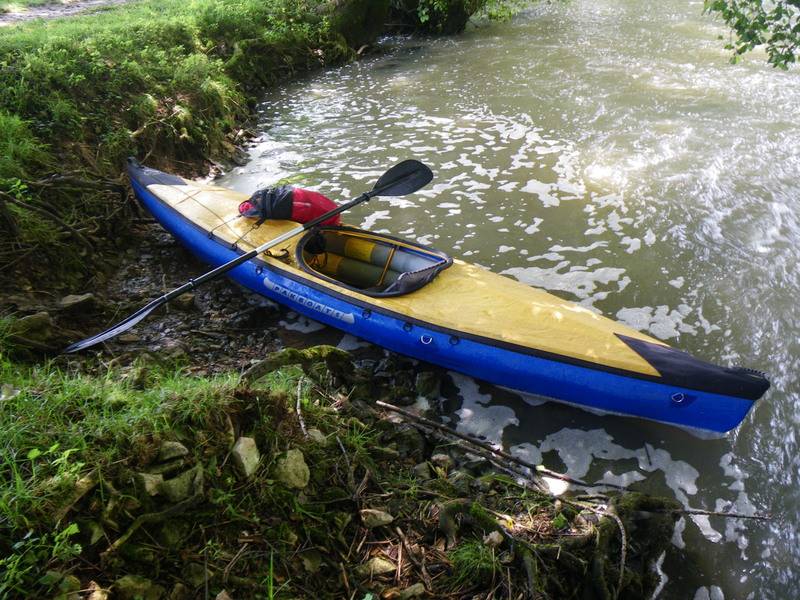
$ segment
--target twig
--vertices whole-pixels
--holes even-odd
[[[575,478],[549,470],[543,466],[534,464],[512,455],[489,444],[458,432],[449,427],[412,413],[406,410],[382,401],[376,401],[377,405],[402,415],[412,420],[420,423],[471,443],[507,460],[529,469],[535,473],[584,487],[591,488],[600,486],[600,485],[622,490],[627,488],[611,484],[591,484]]]
[[[603,515],[610,517],[615,521],[619,528],[621,536],[621,552],[619,568],[619,574],[618,581],[614,595],[615,600],[618,598],[622,587],[626,562],[627,550],[627,535],[622,521],[619,516],[609,511],[604,511]]]
[[[299,377],[297,385],[296,404],[296,411],[298,418],[301,430],[305,438],[309,437],[304,420],[301,409],[301,388],[303,380],[303,377]]]
[[[395,528],[395,530],[400,538],[403,547],[405,547],[406,553],[409,559],[420,571],[426,589],[431,590],[431,581],[430,576],[422,563],[419,562],[414,553],[404,533],[399,526]]]
[[[245,542],[231,560],[225,568],[223,572],[223,583],[227,583],[231,570],[235,564],[244,553],[248,547],[250,543]]]
[[[726,512],[710,511],[698,509],[668,509],[670,510],[658,511],[653,511],[655,512],[681,514],[690,515],[714,516],[718,516],[730,518],[734,518],[758,520],[769,521],[773,520],[772,515],[766,514],[758,514],[748,515],[740,513],[730,512]]]
[[[344,456],[348,470],[349,472],[350,467],[350,463],[349,458],[342,442],[338,435],[337,434],[336,439],[336,440],[340,448],[342,453]]]

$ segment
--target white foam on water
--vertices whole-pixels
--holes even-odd
[[[679,277],[669,281],[669,285],[678,289],[680,289],[684,286],[685,280],[683,276],[679,276]]]
[[[677,521],[674,526],[673,534],[671,540],[672,544],[679,549],[683,549],[686,547],[686,543],[683,537],[683,533],[685,529],[686,525],[686,519],[682,516]]]
[[[690,517],[705,538],[714,543],[720,542],[724,536],[711,526],[709,517],[706,515],[690,515]]]
[[[370,346],[371,344],[354,336],[350,334],[344,334],[343,336],[337,345],[337,348],[346,351],[351,351]]]
[[[472,378],[456,372],[448,372],[458,390],[462,400],[461,408],[455,412],[459,417],[458,432],[485,439],[499,447],[502,445],[502,431],[509,425],[518,425],[519,422],[511,408],[504,406],[494,406],[490,405],[492,398],[491,394],[484,394],[480,393],[477,382]]]
[[[297,319],[294,321],[280,320],[278,324],[288,331],[294,331],[302,333],[311,333],[319,331],[325,328],[325,325],[301,315],[297,315]],[[292,317],[290,316],[297,313],[290,313],[286,316]]]
[[[530,463],[537,465],[542,464],[542,454],[538,447],[528,442],[527,442],[513,446],[508,450],[512,455]]]
[[[378,210],[371,213],[361,222],[360,227],[368,230],[372,228],[378,220],[390,220],[390,210]]]
[[[646,479],[646,477],[637,471],[630,471],[617,475],[610,471],[606,471],[603,476],[595,483],[606,485],[627,487],[632,484]]]
[[[580,299],[587,299],[595,296],[599,286],[603,286],[618,281],[625,272],[623,268],[602,267],[592,271],[581,265],[573,265],[565,260],[550,268],[533,267],[514,267],[501,271],[502,274],[511,275],[519,281],[528,285],[544,288],[550,290],[570,292]]]
[[[653,571],[658,577],[658,583],[651,596],[650,595],[650,600],[655,600],[662,592],[669,580],[669,578],[663,570],[663,563],[667,552],[662,552],[661,554],[652,567]]]
[[[695,335],[699,321],[694,324],[690,324],[685,321],[686,317],[692,312],[692,308],[685,304],[679,304],[674,310],[666,305],[660,305],[656,307],[645,306],[641,307],[628,307],[620,309],[616,314],[616,318],[624,324],[641,331],[646,331],[658,338],[664,340],[678,337],[683,333]]]

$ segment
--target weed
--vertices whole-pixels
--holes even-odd
[[[465,540],[451,551],[448,556],[452,564],[453,571],[450,582],[454,589],[464,587],[469,587],[482,584],[492,580],[501,567],[494,549],[479,540]]]

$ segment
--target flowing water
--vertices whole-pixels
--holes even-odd
[[[800,244],[800,71],[773,71],[759,52],[732,66],[720,38],[727,30],[702,13],[702,1],[577,0],[539,5],[508,23],[482,25],[452,39],[387,41],[390,53],[309,78],[275,92],[262,105],[262,134],[251,149],[252,161],[221,182],[248,192],[287,177],[341,200],[361,193],[388,165],[411,156],[432,166],[436,178],[427,191],[407,198],[374,200],[350,213],[348,222],[415,239],[592,308],[710,361],[764,369],[774,386],[736,432],[722,439],[704,440],[676,428],[626,418],[596,415],[554,403],[542,403],[453,374],[448,419],[461,430],[486,437],[528,458],[592,481],[635,483],[638,489],[672,495],[691,508],[772,513],[772,523],[697,516],[681,520],[662,567],[667,579],[661,598],[795,598],[800,581],[798,425],[800,421],[799,276]],[[290,327],[315,329],[301,320]]]

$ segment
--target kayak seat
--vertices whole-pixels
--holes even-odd
[[[323,227],[307,233],[297,245],[297,262],[307,272],[350,289],[372,296],[395,296],[410,293],[432,281],[438,273],[452,264],[452,259],[440,251],[400,239],[347,227]]]

